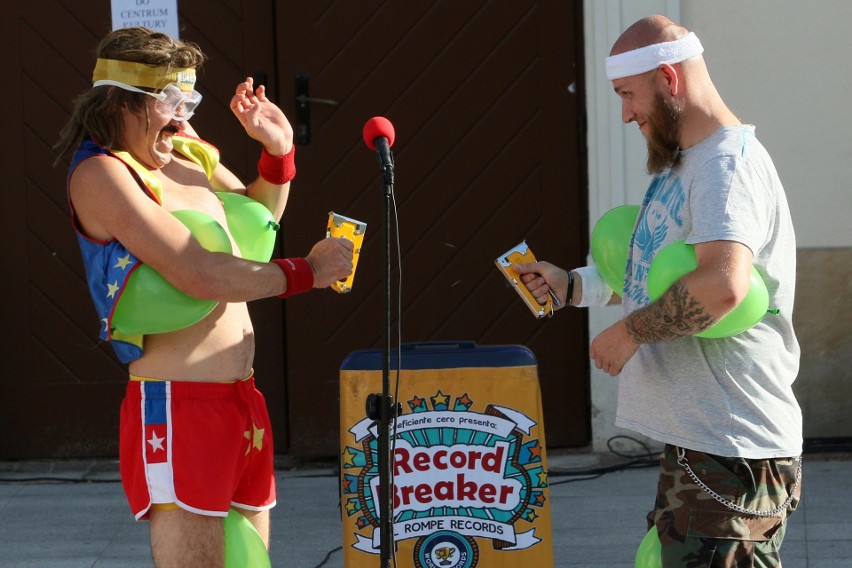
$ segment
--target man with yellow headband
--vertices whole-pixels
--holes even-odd
[[[798,505],[801,485],[802,415],[791,386],[798,372],[800,351],[792,325],[796,250],[794,231],[782,183],[768,154],[755,135],[755,127],[742,123],[727,107],[711,81],[699,37],[663,16],[651,16],[634,23],[616,41],[606,62],[606,74],[621,101],[623,122],[635,122],[648,143],[648,171],[654,176],[641,205],[629,244],[623,287],[612,291],[594,265],[566,271],[546,262],[514,266],[535,297],[543,302],[552,289],[565,306],[592,307],[621,302],[624,318],[598,335],[591,343],[590,356],[598,368],[611,375],[620,375],[616,423],[664,444],[656,502],[646,521],[662,545],[662,567],[780,566],[780,552],[788,517]],[[740,304],[750,289],[752,266],[763,276],[771,308],[779,309],[738,335],[712,338],[699,336]],[[648,276],[654,260],[665,247],[684,242],[693,245],[698,268],[684,275],[656,300],[650,298]]]
[[[345,239],[329,238],[316,243],[306,257],[258,261],[241,258],[235,234],[231,234],[219,192],[241,193],[263,204],[277,221],[282,216],[295,172],[292,128],[284,114],[249,77],[237,85],[229,106],[249,136],[262,144],[257,179],[245,186],[219,162],[216,148],[198,138],[187,122],[202,100],[194,89],[195,71],[206,59],[198,47],[140,27],[113,31],[99,45],[92,89],[81,95],[58,145],[63,155],[76,147],[68,177],[68,195],[92,297],[102,323],[101,338],[110,342],[131,375],[122,409],[120,461],[123,485],[135,518],[150,520],[151,547],[156,566],[216,566],[224,565],[223,519],[233,507],[249,518],[268,545],[270,508],[275,504],[272,437],[265,403],[253,380],[254,335],[246,301],[275,296],[286,297],[329,285],[351,274],[353,245]],[[132,274],[147,265],[190,299],[211,301],[212,310],[198,321],[172,331],[124,333],[116,327],[115,313]],[[235,254],[208,251],[174,214],[187,209],[223,228]]]

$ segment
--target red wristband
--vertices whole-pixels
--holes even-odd
[[[314,275],[313,270],[309,263],[303,258],[285,258],[283,259],[272,259],[271,262],[277,265],[284,272],[287,282],[287,287],[285,292],[279,295],[280,298],[287,298],[293,295],[309,291],[313,288],[314,280]]]
[[[290,182],[295,176],[296,170],[294,158],[295,152],[295,143],[288,154],[281,156],[274,156],[268,153],[264,146],[262,150],[260,158],[258,162],[258,172],[261,178],[270,183],[276,185],[283,185]]]

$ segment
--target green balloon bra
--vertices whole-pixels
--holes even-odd
[[[178,290],[156,271],[141,262],[128,279],[113,312],[112,325],[115,330],[129,336],[171,332],[193,325],[208,315],[218,305],[216,301],[193,298]],[[227,227],[242,258],[259,262],[268,262],[271,258],[279,225],[266,206],[242,194],[229,192],[216,192],[224,208]],[[171,213],[183,223],[206,250],[221,253],[234,254],[229,235],[216,219],[204,213],[193,210],[178,210]],[[210,178],[218,162],[218,154],[213,148],[194,139],[174,137],[175,150],[201,166]],[[143,181],[162,202],[162,184],[155,176],[125,152],[115,153],[137,172]]]

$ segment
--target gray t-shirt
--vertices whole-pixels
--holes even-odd
[[[692,336],[655,344],[642,345],[625,366],[620,377],[616,425],[631,429],[658,441],[716,455],[760,459],[799,455],[802,445],[802,415],[791,386],[798,372],[800,350],[792,326],[796,268],[795,236],[785,194],[771,158],[755,136],[753,125],[723,127],[687,151],[682,151],[679,162],[668,173],[654,178],[644,197],[631,244],[622,303],[625,315],[650,303],[647,287],[648,270],[655,255],[672,241],[684,240],[689,244],[721,240],[737,241],[749,247],[754,255],[754,265],[768,287],[769,308],[781,310],[778,314],[767,313],[753,328],[729,338],[707,339]]]

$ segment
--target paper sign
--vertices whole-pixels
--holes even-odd
[[[175,39],[179,39],[179,34],[177,0],[111,0],[112,20],[112,30],[123,28],[140,26],[164,33]]]

